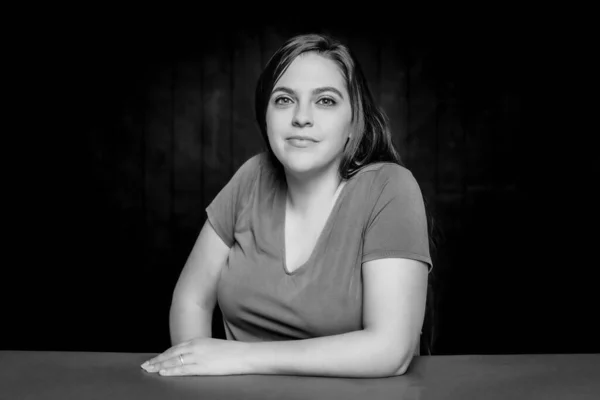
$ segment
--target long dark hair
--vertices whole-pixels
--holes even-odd
[[[268,152],[268,158],[279,179],[284,179],[283,167],[275,155],[269,144],[266,122],[266,113],[271,93],[276,83],[295,59],[303,53],[315,52],[334,61],[338,66],[345,81],[350,99],[354,131],[344,149],[338,172],[342,179],[349,179],[362,168],[376,162],[391,162],[406,167],[394,146],[387,116],[375,102],[365,76],[357,59],[348,47],[330,35],[312,33],[295,36],[287,40],[272,56],[263,70],[258,80],[255,93],[255,117]],[[431,355],[434,338],[434,324],[432,283],[430,278],[427,300],[427,309],[421,346],[421,351]],[[430,252],[433,260],[436,246],[433,216],[424,198],[429,230]]]
[[[350,98],[352,113],[352,119],[355,129],[354,133],[345,147],[343,156],[339,166],[339,176],[345,180],[352,176],[363,167],[374,162],[385,161],[393,162],[404,166],[400,156],[394,147],[389,129],[389,125],[385,114],[375,103],[365,77],[359,64],[356,59],[347,47],[339,41],[328,35],[308,34],[293,37],[287,41],[276,51],[268,62],[258,80],[255,95],[255,110],[257,122],[271,160],[276,168],[281,171],[282,167],[269,145],[266,123],[266,113],[270,96],[274,86],[296,57],[307,52],[315,52],[336,62],[345,80]]]

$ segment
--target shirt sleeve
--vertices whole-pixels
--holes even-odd
[[[240,208],[249,197],[251,188],[259,171],[260,165],[260,154],[252,157],[242,164],[227,183],[215,197],[205,210],[207,214],[207,218],[216,232],[228,247],[232,247],[234,243],[234,234],[236,221]]]
[[[398,165],[384,166],[377,179],[373,192],[375,196],[374,206],[366,224],[364,236],[362,263],[383,258],[408,258],[425,262],[428,266],[430,272],[433,266],[429,248],[428,224],[423,196],[417,181],[409,170]]]

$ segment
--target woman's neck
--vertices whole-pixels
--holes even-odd
[[[344,183],[339,176],[337,167],[319,174],[315,174],[308,178],[302,178],[286,172],[287,192],[287,199],[286,199],[288,210],[300,216],[309,217],[321,211],[326,212],[331,204],[338,192],[342,187]]]

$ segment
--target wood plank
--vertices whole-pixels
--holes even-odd
[[[463,125],[460,94],[461,86],[459,75],[460,65],[452,61],[456,55],[456,49],[447,45],[436,53],[436,94],[438,99],[437,124],[438,149],[436,154],[437,160],[437,189],[440,194],[463,194],[465,182],[465,137],[466,133]]]
[[[172,146],[173,142],[172,85],[172,66],[169,62],[151,66],[146,103],[144,139],[145,143],[145,180],[146,220],[149,238],[150,252],[157,254],[163,254],[170,250],[172,242],[170,229],[172,204]]]
[[[255,107],[254,100],[256,84],[262,70],[261,51],[261,39],[260,32],[252,31],[239,31],[234,34],[233,49],[233,118],[232,147],[233,171],[237,170],[243,163],[254,155],[266,149],[268,145],[263,139],[255,119]]]
[[[177,61],[175,65],[174,84],[174,145],[173,164],[174,168],[173,197],[173,221],[177,229],[175,233],[175,262],[182,267],[193,245],[205,219],[205,214],[202,207],[203,195],[202,129],[203,125],[203,67],[202,58],[198,56]]]
[[[419,183],[424,196],[432,202],[435,194],[436,158],[436,116],[437,100],[435,90],[434,59],[432,55],[433,51],[422,46],[412,46],[409,50],[408,64],[409,78],[409,95],[408,104],[409,108],[408,123],[408,134],[406,143],[407,149],[406,163]]]
[[[496,98],[492,123],[493,135],[492,158],[492,185],[496,188],[506,191],[511,191],[516,190],[519,163],[515,162],[505,162],[508,160],[514,160],[518,159],[517,147],[515,138],[521,123],[520,118],[520,102],[517,95],[505,88],[499,92]]]
[[[206,42],[203,64],[202,84],[203,90],[202,151],[202,182],[203,196],[202,209],[203,211],[224,186],[232,176],[232,151],[231,147],[232,115],[232,51],[230,37],[220,36]]]
[[[123,83],[122,96],[123,102],[121,108],[122,112],[118,132],[118,147],[120,155],[118,165],[118,171],[115,177],[118,181],[118,197],[116,201],[120,208],[118,241],[134,260],[140,260],[140,252],[145,255],[144,243],[145,201],[145,186],[144,182],[145,170],[144,162],[145,158],[144,149],[145,136],[144,127],[144,112],[141,95],[139,88],[132,84],[127,85]],[[135,82],[135,74],[139,73],[139,66],[134,71],[130,71],[127,82]]]
[[[489,120],[492,99],[489,93],[492,82],[491,78],[487,76],[485,62],[479,58],[483,55],[478,51],[477,57],[467,54],[475,50],[466,47],[460,50],[464,53],[462,67],[462,89],[464,125],[466,131],[465,144],[465,184],[468,191],[478,191],[491,189],[492,163],[492,147],[493,143],[491,131],[492,126]]]
[[[407,149],[404,143],[406,143],[408,134],[408,92],[407,49],[407,45],[405,41],[395,36],[389,36],[382,40],[381,61],[380,92],[381,96],[381,105],[389,119],[393,143],[400,155],[403,162],[407,159]]]
[[[122,93],[121,97],[124,101],[120,123],[116,133],[114,159],[117,170],[114,177],[112,193],[114,202],[115,226],[119,230],[114,234],[112,251],[106,251],[103,277],[98,277],[94,288],[87,288],[88,305],[101,312],[111,309],[112,320],[121,327],[122,332],[109,334],[101,340],[106,348],[126,348],[125,343],[140,347],[152,341],[150,337],[140,338],[139,327],[153,322],[155,317],[151,311],[132,313],[128,311],[134,306],[140,294],[132,290],[140,276],[144,275],[147,282],[151,282],[160,275],[161,268],[156,268],[154,277],[148,277],[147,268],[153,269],[153,265],[148,263],[149,259],[155,251],[153,246],[147,247],[144,238],[148,233],[144,220],[146,216],[144,205],[146,193],[144,182],[145,171],[144,160],[144,120],[143,111],[137,94]],[[110,277],[118,274],[120,285],[112,285],[111,297],[116,300],[107,301],[103,295],[104,288],[112,282]],[[154,300],[150,300],[147,306],[154,311],[162,309],[164,305],[159,303],[160,296]],[[92,319],[88,327],[95,329],[96,323]],[[170,234],[168,220],[163,228]],[[166,211],[169,207],[168,196],[164,205]],[[169,288],[159,288],[159,294]],[[102,240],[104,246],[111,241]],[[102,301],[92,300],[100,298]],[[126,86],[121,90],[126,91]],[[131,75],[132,80],[136,79]]]
[[[490,137],[489,126],[486,122],[482,111],[476,111],[469,107],[466,118],[466,138],[465,142],[466,164],[465,183],[468,191],[476,191],[491,190],[492,160],[492,141]]]

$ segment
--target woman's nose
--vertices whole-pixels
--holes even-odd
[[[309,105],[303,105],[299,104],[296,108],[292,121],[292,125],[297,127],[312,126],[313,122],[312,112]]]

